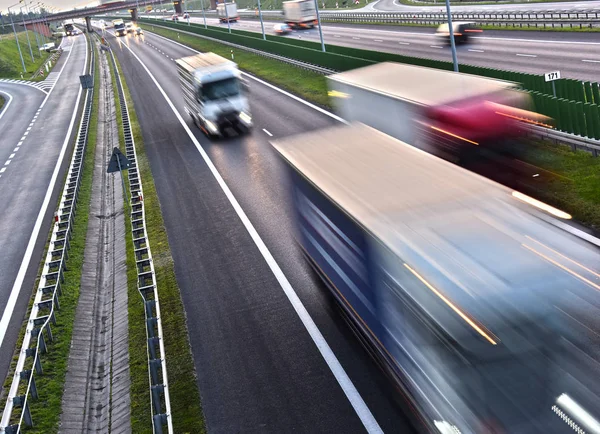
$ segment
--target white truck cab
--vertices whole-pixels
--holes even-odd
[[[197,126],[201,129],[210,137],[225,136],[227,128],[231,128],[240,133],[247,133],[252,127],[252,122],[247,95],[247,85],[235,63],[213,53],[204,53],[179,59],[176,62],[187,110]]]

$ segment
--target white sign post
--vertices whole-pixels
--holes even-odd
[[[555,71],[551,72],[545,73],[545,81],[548,82],[552,82],[553,94],[556,98],[556,94],[554,81],[560,79],[560,71]]]

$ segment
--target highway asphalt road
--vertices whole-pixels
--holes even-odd
[[[560,70],[563,77],[594,81],[600,81],[600,33],[562,33],[517,31],[513,32],[501,31],[485,31],[482,36],[474,37],[471,44],[457,46],[457,54],[459,63],[539,74],[552,71]],[[413,28],[386,26],[354,26],[325,24],[323,28],[323,36],[326,44],[331,44],[439,60],[452,61],[450,47],[444,45],[435,37],[433,29]],[[300,38],[319,42],[318,29],[293,31],[287,38]],[[244,20],[239,23],[232,24],[232,28],[248,31],[261,32],[260,21]],[[265,21],[265,31],[273,35],[273,22]],[[227,28],[227,24],[219,24],[217,19],[207,19],[208,24]],[[192,21],[203,25],[203,18],[193,17]]]
[[[149,33],[142,39],[129,36],[121,39],[121,46],[111,36],[109,40],[120,62],[132,95],[159,197],[185,308],[200,392],[209,431],[213,433],[364,432],[368,426],[370,432],[411,432],[401,403],[390,388],[389,382],[362,348],[330,301],[325,289],[304,260],[294,241],[295,229],[281,166],[269,144],[270,140],[339,123],[322,112],[255,80],[251,80],[251,104],[255,128],[249,136],[211,142],[193,124],[185,110],[173,59],[194,54],[191,50]],[[247,221],[236,212],[229,197],[219,185],[199,150],[207,154],[247,217]],[[143,65],[149,69],[193,135],[192,140]],[[307,334],[305,309],[324,338],[315,346],[315,329]],[[256,233],[251,237],[248,223],[254,226]],[[253,236],[262,239],[264,249]],[[295,302],[290,290],[298,296]],[[328,343],[332,353],[325,351]]]
[[[539,11],[550,11],[588,9],[600,9],[600,1],[594,0],[592,1],[558,2],[548,3],[536,3],[530,4],[525,2],[517,4],[503,3],[504,4],[470,5],[451,5],[452,11],[457,12],[480,11],[512,11],[516,10]],[[431,6],[405,5],[396,0],[380,0],[370,3],[366,8],[363,8],[359,11],[396,11],[427,12],[441,8],[445,10],[445,3],[441,1],[439,6]]]
[[[73,142],[72,138],[78,126],[74,117],[80,88],[79,77],[83,72],[88,56],[88,49],[84,35],[65,39],[63,46],[64,52],[53,71],[61,71],[57,82],[48,94],[34,87],[16,83],[0,83],[0,90],[11,94],[13,99],[0,121],[0,205],[0,315],[0,372],[3,378],[7,371],[35,280],[65,172]]]

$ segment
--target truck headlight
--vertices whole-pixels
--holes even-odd
[[[252,120],[251,116],[248,114],[244,112],[240,112],[239,117],[243,122],[247,124],[251,124]]]
[[[212,122],[207,120],[206,123],[207,128],[210,132],[214,134],[218,133],[218,129],[216,125]]]

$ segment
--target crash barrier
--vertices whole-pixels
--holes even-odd
[[[230,33],[225,29],[210,27],[206,29],[202,25],[142,19],[141,22],[158,25],[168,28],[179,30],[277,55],[281,58],[291,59],[295,62],[304,62],[306,69],[313,65],[335,71],[343,71],[361,67],[384,61],[390,61],[452,71],[453,67],[451,62],[435,60],[333,45],[326,45],[328,52],[322,52],[318,43],[267,35],[267,39],[263,40],[260,34],[244,31],[234,30]],[[600,98],[598,83],[582,82],[570,79],[556,80],[557,97],[553,96],[552,83],[545,81],[545,76],[471,65],[460,65],[460,72],[522,83],[523,88],[531,93],[537,110],[541,113],[556,119],[558,129],[563,132],[600,140],[600,132],[595,128]],[[574,98],[585,95],[586,101],[579,101],[558,96],[562,93]],[[574,119],[582,113],[577,103],[581,103],[585,120]]]
[[[600,9],[578,9],[576,10],[544,10],[484,11],[452,12],[452,19],[456,21],[467,21],[474,22],[480,25],[488,25],[502,27],[573,28],[596,27],[600,25]],[[353,23],[402,24],[425,25],[434,26],[447,22],[447,15],[441,6],[439,12],[392,12],[376,11],[372,12],[320,10],[320,14],[322,22]],[[263,19],[272,20],[282,20],[282,11],[276,11],[262,10]],[[259,19],[257,10],[238,10],[239,17],[245,19]],[[204,11],[207,17],[216,18],[216,11]],[[202,11],[194,10],[195,15],[202,14]]]
[[[30,404],[31,399],[37,399],[42,392],[36,386],[35,376],[43,376],[42,355],[50,350],[48,343],[53,342],[52,325],[56,325],[56,316],[60,309],[59,298],[62,294],[61,286],[64,282],[64,276],[79,194],[83,169],[83,165],[88,138],[93,96],[93,89],[86,89],[83,112],[77,135],[76,143],[58,208],[55,218],[48,249],[30,313],[7,399],[0,423],[0,433],[15,434],[20,433],[24,424],[29,427],[33,426]],[[94,74],[94,56],[92,51],[88,74]]]
[[[109,50],[116,78],[118,97],[120,103],[123,134],[125,142],[126,156],[130,163],[127,175],[129,190],[131,196],[130,215],[132,238],[137,271],[137,287],[143,303],[145,313],[147,353],[153,434],[162,434],[165,425],[169,434],[173,433],[172,415],[168,382],[164,341],[157,283],[146,225],[142,183],[137,164],[137,157],[128,108],[124,93],[122,81],[113,51]]]
[[[32,80],[44,75],[44,74],[48,74],[53,64],[55,65],[63,51],[62,48],[58,48],[44,63],[30,78]]]

